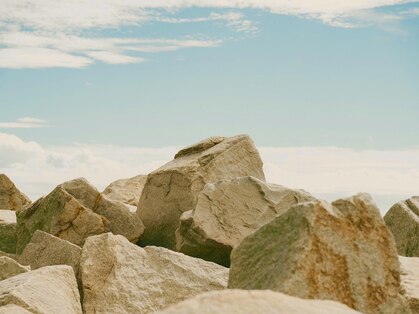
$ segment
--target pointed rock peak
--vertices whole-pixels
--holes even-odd
[[[26,205],[31,203],[30,199],[25,195],[19,191],[12,181],[4,174],[0,174],[0,210],[16,210]]]
[[[215,136],[216,137],[211,137],[185,148],[181,150],[175,155],[175,159],[178,158],[203,152],[203,151],[207,150],[216,145],[220,143],[226,139],[225,137]]]

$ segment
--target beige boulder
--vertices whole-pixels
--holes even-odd
[[[409,313],[410,311],[404,298],[399,294],[400,286],[400,267],[393,237],[386,227],[377,207],[368,194],[359,194],[351,198],[338,200],[330,204],[320,201],[308,202],[293,206],[284,214],[275,219],[244,239],[238,247],[233,250],[229,281],[229,288],[238,289],[268,289],[307,299],[328,299],[338,301],[364,313]]]
[[[267,290],[263,291],[257,290],[232,290],[228,290],[207,292],[181,302],[166,309],[155,313],[156,314],[218,314],[222,313],[235,314],[253,314],[257,313],[270,314],[324,314],[328,313],[339,314],[352,314],[361,313],[337,302],[321,300],[306,300]]]
[[[16,251],[16,212],[12,210],[0,210],[0,251],[14,254]]]
[[[110,199],[121,202],[125,204],[137,207],[143,189],[147,179],[147,175],[139,175],[134,177],[126,179],[121,179],[113,182],[101,193]]]
[[[31,203],[28,197],[19,191],[12,181],[4,174],[0,174],[0,210],[16,210],[22,207]]]
[[[82,249],[76,245],[45,232],[37,230],[33,235],[30,241],[23,251],[19,258],[21,264],[30,266],[32,270],[46,266],[57,265],[68,265],[72,267],[76,275],[78,272],[78,267]]]
[[[246,134],[228,138],[220,137],[209,138],[178,152],[173,160],[155,171],[148,175],[138,206],[137,213],[143,222],[146,228],[140,241],[141,246],[150,245],[156,245],[175,249],[175,232],[179,225],[179,219],[182,213],[194,209],[198,198],[198,194],[204,187],[206,183],[242,176],[252,176],[264,181],[263,164],[258,152],[251,139]]]
[[[413,256],[419,256],[419,196],[416,196],[404,201],[399,202],[392,206],[384,217],[385,223],[392,233],[394,237],[399,255],[410,257]]]
[[[0,314],[32,314],[32,313],[19,306],[12,304],[4,306],[0,306]]]
[[[301,202],[315,200],[311,195],[303,191],[289,189],[282,186],[266,183],[254,177],[240,177],[206,184],[205,188],[199,193],[195,210],[183,213],[180,220],[180,226],[176,232],[176,249],[182,253],[218,263],[229,267],[231,250],[239,245],[243,238],[250,234],[279,215],[283,214],[289,207]]]
[[[141,248],[129,242],[123,237],[109,233],[88,238],[83,248],[80,264],[80,276],[84,296],[83,303],[83,308],[86,313],[150,313],[203,292],[225,288],[227,283],[228,269],[221,266],[162,248],[154,247]]]
[[[6,256],[0,256],[0,281],[19,274],[21,273],[28,272],[31,268],[23,266],[18,263],[18,262],[11,258]]]
[[[15,305],[33,313],[42,314],[59,313],[78,314],[82,313],[80,302],[80,298],[74,273],[70,266],[62,265],[57,266],[49,266],[14,276],[0,282],[0,306],[7,306]]]
[[[410,306],[412,313],[419,313],[419,258],[415,257],[407,257],[399,256],[400,265],[401,269],[401,278],[402,288],[404,295],[408,302]]]

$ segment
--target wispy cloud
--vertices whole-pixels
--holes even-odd
[[[13,122],[0,122],[0,128],[6,129],[19,128],[26,128],[24,129],[33,128],[40,128],[45,127],[47,126],[47,122],[43,120],[35,118],[29,117],[23,117],[25,118],[20,118]]]

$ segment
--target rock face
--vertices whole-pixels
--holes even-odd
[[[145,225],[146,229],[141,239],[140,245],[156,245],[175,249],[175,231],[179,225],[179,219],[182,213],[195,208],[198,194],[204,187],[206,183],[242,176],[252,176],[264,181],[263,165],[258,152],[249,136],[241,135],[229,138],[217,137],[210,138],[180,151],[176,154],[175,159],[148,175],[138,206],[137,213]]]
[[[299,314],[303,313],[310,314],[323,314],[327,313],[340,314],[351,314],[360,313],[340,303],[331,301],[305,300],[280,293],[267,290],[263,291],[254,290],[250,291],[242,290],[226,290],[203,293],[191,299],[181,302],[155,314],[217,314],[221,313],[236,314],[252,314],[257,313],[278,314],[282,313],[291,314]]]
[[[9,210],[0,210],[0,251],[14,254],[16,250],[16,215],[15,211]]]
[[[419,256],[419,196],[413,197],[405,201],[400,202],[391,207],[384,217],[385,223],[392,233],[395,239],[398,252],[400,255],[409,257],[414,256]]]
[[[143,189],[147,179],[147,175],[140,175],[127,179],[121,179],[113,182],[101,193],[110,199],[118,201],[128,205],[137,206]]]
[[[0,256],[0,281],[19,274],[26,272],[28,272],[30,269],[21,265],[13,259],[6,256]]]
[[[0,210],[16,210],[20,208],[31,203],[28,197],[21,193],[10,179],[4,174],[0,174]]]
[[[231,250],[235,247],[247,236],[279,215],[283,214],[289,207],[301,202],[315,200],[311,195],[303,191],[293,190],[277,185],[267,184],[260,180],[252,177],[241,177],[220,181],[216,183],[208,183],[198,196],[197,204],[194,210],[186,212],[181,216],[180,226],[176,232],[176,249],[182,253],[218,263],[229,267]]]
[[[104,233],[110,231],[116,234],[120,234],[126,237],[133,242],[137,242],[144,229],[144,226],[136,214],[131,212],[121,203],[109,200],[103,196],[92,186],[84,179],[76,179],[57,186],[57,188],[47,196],[39,200],[29,207],[17,211],[17,252],[20,254],[36,230],[41,230],[80,246],[83,245],[88,236]]]
[[[0,308],[0,314],[32,314],[32,313],[19,306],[12,304],[4,306],[2,306]]]
[[[69,313],[81,314],[80,298],[74,273],[70,266],[62,265],[58,266],[49,266],[14,276],[0,282],[0,306],[10,306],[15,305],[33,313],[40,313],[44,314],[55,313]]]
[[[20,263],[24,265],[30,265],[32,270],[46,266],[57,265],[68,265],[72,267],[76,275],[78,272],[78,267],[82,249],[78,246],[47,233],[39,230],[37,230],[33,235],[30,241],[23,251],[19,258]]]
[[[228,272],[226,268],[162,248],[152,247],[142,248],[128,242],[124,237],[108,233],[88,238],[84,246],[80,263],[80,277],[84,294],[83,307],[85,313],[150,313],[200,293],[212,290],[222,289],[226,287]]]
[[[229,288],[237,289],[270,289],[303,298],[314,299],[328,299],[338,301],[364,313],[408,313],[409,309],[403,297],[399,295],[400,283],[400,271],[397,253],[392,235],[386,227],[377,208],[368,194],[360,194],[353,197],[336,201],[332,205],[320,201],[303,203],[292,207],[284,214],[275,219],[244,239],[232,253],[232,261],[229,280]]]
[[[402,288],[404,295],[408,302],[410,306],[412,313],[419,313],[419,258],[413,257],[406,257],[400,256],[399,258],[401,270],[401,276]]]

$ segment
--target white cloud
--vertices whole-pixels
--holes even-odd
[[[25,118],[20,118],[13,122],[0,122],[0,128],[38,128],[45,127],[47,126],[47,122],[43,120],[35,118],[29,117],[23,117]]]
[[[108,51],[91,51],[93,52],[88,52],[87,55],[95,59],[106,63],[113,64],[121,64],[138,63],[147,61],[144,58],[134,57]]]

